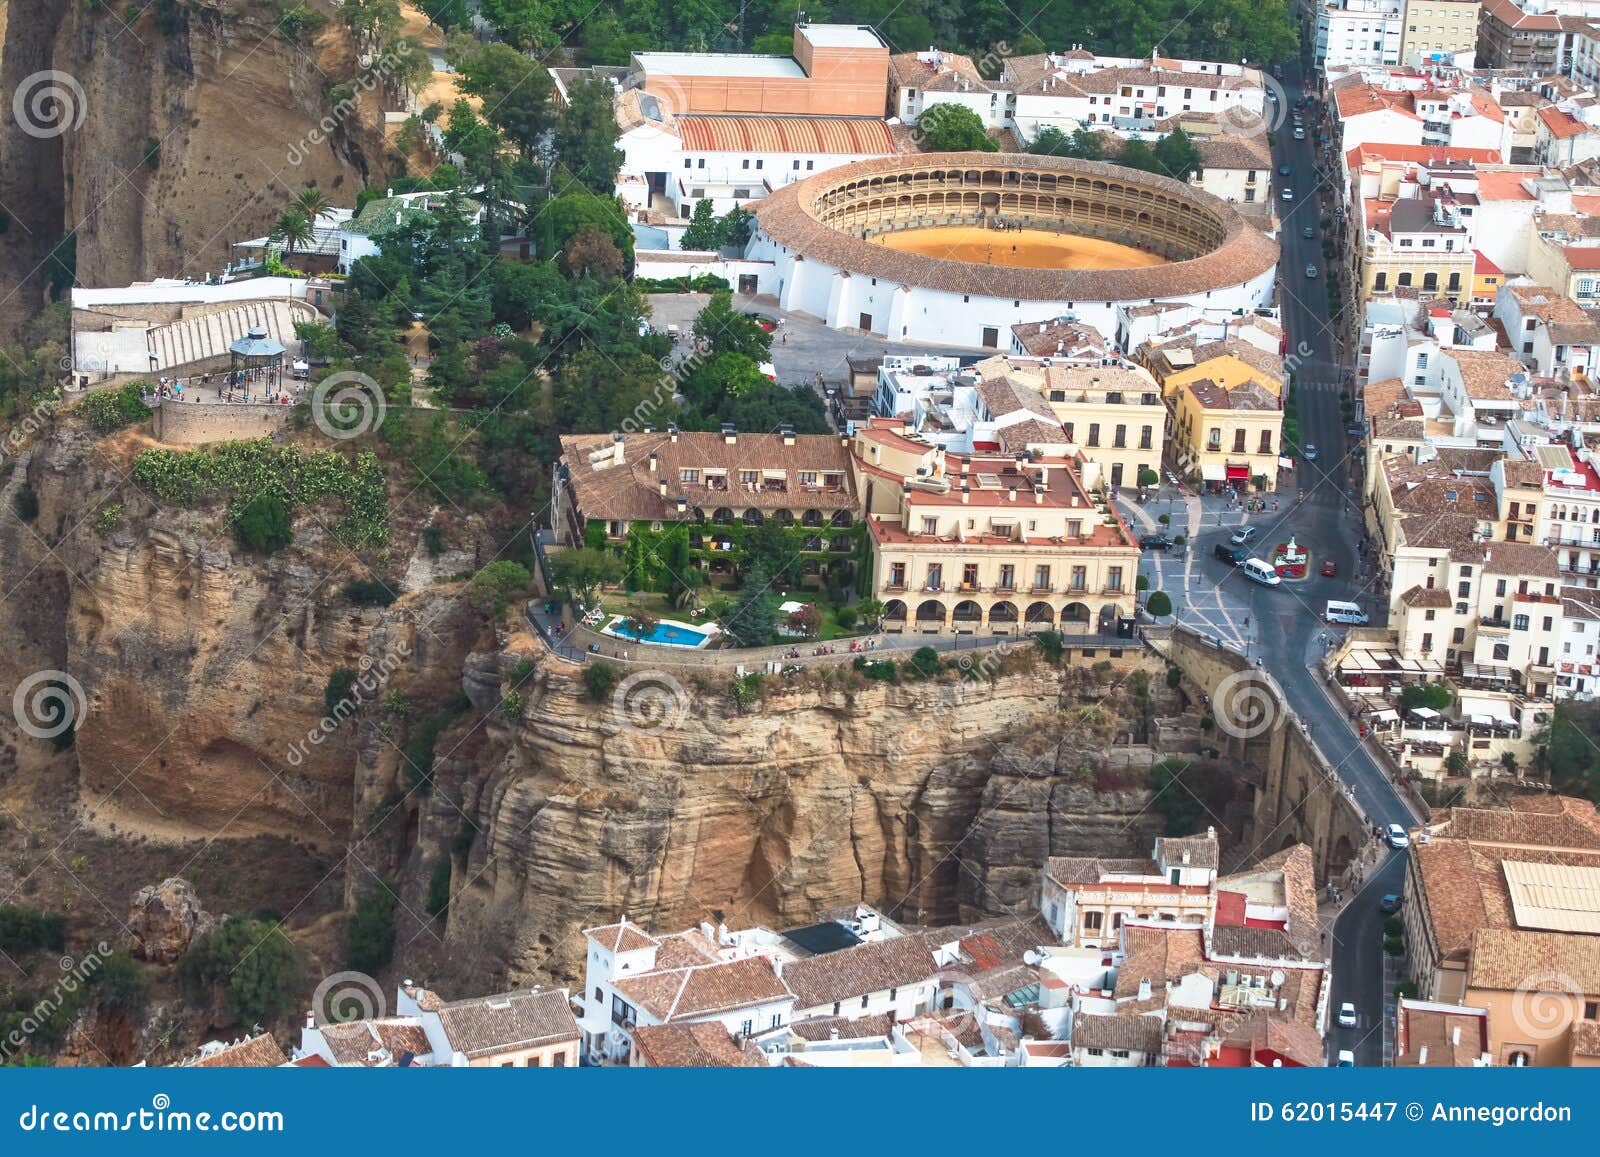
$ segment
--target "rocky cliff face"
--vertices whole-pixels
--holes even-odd
[[[578,666],[548,655],[534,636],[492,631],[449,583],[409,592],[389,608],[352,607],[337,592],[360,569],[306,515],[293,548],[264,559],[237,551],[221,508],[184,511],[154,506],[125,480],[137,432],[98,442],[66,418],[0,480],[0,501],[8,513],[20,485],[34,488],[40,513],[30,525],[0,517],[0,678],[13,685],[44,669],[66,673],[82,687],[85,709],[69,753],[76,818],[125,847],[292,841],[332,861],[345,902],[382,879],[397,880],[404,901],[398,967],[461,991],[505,981],[580,976],[582,926],[628,917],[664,929],[710,918],[791,926],[831,907],[869,901],[909,921],[935,923],[1032,903],[1043,858],[1053,854],[1140,855],[1161,828],[1145,789],[1151,722],[1182,713],[1159,678],[1142,679],[1125,667],[1049,667],[1030,643],[978,666],[978,678],[874,683],[845,667],[769,679],[740,705],[727,668],[633,674],[601,702],[591,700]],[[407,704],[397,713],[370,698],[361,713],[315,739],[331,671],[375,668]],[[401,769],[420,718],[451,719],[434,745],[431,791]],[[173,875],[183,857],[133,866],[117,890]],[[0,714],[0,752],[47,752]],[[420,527],[398,527],[386,572],[401,573]],[[430,887],[446,875],[451,889],[447,919],[427,920]],[[250,894],[235,887],[222,905],[196,880],[209,910],[251,910]],[[97,534],[98,511],[114,500],[126,507],[121,528]],[[1161,745],[1164,754],[1200,745],[1194,731]],[[0,792],[15,767],[0,760]]]
[[[217,0],[178,0],[138,7],[65,0],[7,0],[0,57],[0,89],[9,95],[0,112],[0,199],[18,219],[0,250],[0,281],[11,301],[0,311],[0,324],[32,315],[43,301],[48,271],[35,269],[62,235],[75,232],[78,283],[104,287],[157,276],[199,275],[220,270],[229,259],[231,243],[263,234],[288,197],[309,183],[321,187],[335,204],[351,204],[365,176],[382,179],[381,115],[374,92],[361,94],[359,113],[318,130],[331,105],[326,90],[361,74],[345,36],[331,25],[314,46],[292,47],[277,32],[275,6]],[[46,104],[29,104],[48,93],[59,97],[58,120],[38,126]],[[9,96],[14,92],[28,94],[21,124]]]
[[[602,704],[591,703],[573,665],[547,657],[523,686],[523,709],[516,721],[493,719],[470,749],[440,760],[416,855],[423,861],[453,858],[454,891],[446,940],[470,954],[496,945],[501,955],[482,964],[517,977],[581,978],[582,950],[578,929],[622,915],[664,929],[719,915],[730,924],[789,925],[813,919],[821,909],[863,901],[886,907],[907,920],[933,923],[1028,903],[1037,890],[1039,865],[1050,854],[1138,855],[1161,826],[1142,787],[1151,750],[1117,742],[1135,711],[1125,693],[1104,694],[1114,674],[1036,664],[1030,647],[1021,648],[994,679],[900,684],[869,683],[841,669],[828,679],[770,680],[771,691],[742,714],[729,695],[727,674],[697,686],[685,675],[654,674]],[[468,666],[467,687],[489,702],[516,659],[508,656],[477,656]],[[1117,763],[1134,768],[1137,788],[1097,791],[1095,771]],[[637,708],[651,694],[658,696],[654,714]]]

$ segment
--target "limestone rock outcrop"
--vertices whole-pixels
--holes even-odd
[[[209,933],[215,925],[215,918],[204,910],[192,886],[180,877],[170,877],[159,884],[144,886],[134,896],[127,920],[130,952],[136,958],[158,964],[172,964],[184,955],[191,945]]]

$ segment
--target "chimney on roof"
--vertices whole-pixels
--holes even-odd
[[[1036,504],[1042,504],[1044,500],[1045,488],[1041,483],[1035,483],[1034,488],[1035,500]]]
[[[961,500],[962,504],[970,504],[970,485],[963,484],[961,487]]]
[[[658,452],[652,451],[649,456],[648,463],[648,469],[650,473],[656,473],[658,466]]]
[[[830,1041],[836,1041],[840,1039],[840,1032],[838,1027],[831,1027],[829,1033],[829,1037]]]
[[[666,480],[663,478],[658,480],[658,490],[659,496],[663,499],[667,498],[668,485]]]
[[[731,423],[723,423],[721,426],[721,431],[724,442],[728,445],[735,445],[737,442],[737,435],[736,426]]]
[[[1206,839],[1215,841],[1216,837],[1216,834],[1214,826],[1208,826],[1206,833]]]
[[[794,446],[796,443],[796,438],[795,431],[792,425],[785,425],[780,427],[780,432],[785,446]]]
[[[305,1026],[308,1030],[316,1027],[315,1020],[315,1014],[314,1010],[308,1010],[306,1016],[306,1022]]]
[[[1013,503],[1017,500],[1018,492],[1018,488],[1015,484],[1010,487],[1008,500]]]
[[[1452,1046],[1459,1046],[1461,1042],[1461,1027],[1458,1025],[1452,1028],[1452,1035],[1451,1040]]]
[[[1151,996],[1151,981],[1147,978],[1141,978],[1138,991],[1138,999],[1141,1001],[1149,1000]]]
[[[1428,1054],[1428,1047],[1425,1043],[1419,1049],[1417,1062],[1419,1066],[1426,1065]]]
[[[686,513],[687,505],[686,496],[679,494],[676,499],[676,507],[677,513],[681,515]]]
[[[612,462],[615,466],[625,463],[625,435],[621,433],[613,434],[612,455]]]
[[[675,444],[678,440],[679,430],[678,426],[674,423],[669,423],[667,428],[670,442]]]

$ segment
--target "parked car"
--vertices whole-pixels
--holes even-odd
[[[1400,910],[1402,903],[1402,895],[1395,893],[1385,893],[1380,900],[1380,911],[1385,914],[1394,914]]]
[[[1316,461],[1319,456],[1319,452],[1315,444],[1307,443],[1303,447],[1303,456],[1309,461]]]
[[[1330,559],[1325,561],[1321,564],[1320,573],[1322,577],[1328,578],[1332,578],[1336,577],[1337,569],[1335,561]]]
[[[1290,176],[1292,171],[1290,165],[1284,165],[1279,167],[1278,171],[1280,175],[1285,177]]]
[[[1303,128],[1297,126],[1292,133],[1294,140],[1302,140],[1306,139],[1306,134]]]
[[[1367,431],[1363,425],[1359,424],[1351,424],[1347,429],[1347,435],[1354,438],[1361,438],[1365,436]]]
[[[1397,849],[1404,849],[1410,846],[1410,838],[1405,829],[1399,823],[1390,823],[1386,829],[1386,840],[1391,847]]]
[[[1245,526],[1236,531],[1230,538],[1230,542],[1236,546],[1244,546],[1251,542],[1258,534],[1257,528],[1250,526]]]
[[[1338,1023],[1341,1027],[1352,1028],[1357,1027],[1358,1017],[1355,1005],[1350,1002],[1345,1002],[1340,1005],[1337,1017]]]
[[[1352,1050],[1339,1050],[1335,1067],[1355,1067],[1354,1055]]]
[[[1218,543],[1214,549],[1214,555],[1232,566],[1237,567],[1249,557],[1248,551],[1241,547],[1234,546],[1224,543]]]
[[[1281,199],[1285,201],[1289,201],[1293,199],[1293,189],[1286,187],[1281,191]]]
[[[1141,550],[1160,551],[1169,551],[1173,544],[1172,540],[1163,534],[1147,534],[1140,537],[1139,544]]]
[[[1306,226],[1302,228],[1301,233],[1302,237],[1309,239],[1313,239],[1316,235],[1316,230],[1310,226]]]
[[[1317,267],[1313,264],[1308,264],[1305,269],[1305,275],[1307,279],[1316,279],[1318,275]]]

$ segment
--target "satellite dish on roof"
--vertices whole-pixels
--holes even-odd
[[[1274,969],[1270,975],[1270,981],[1274,987],[1279,987],[1284,984],[1286,977],[1284,972],[1279,969]]]
[[[1024,952],[1023,957],[1024,963],[1030,966],[1037,966],[1042,960],[1041,954],[1035,950],[1030,949]]]

